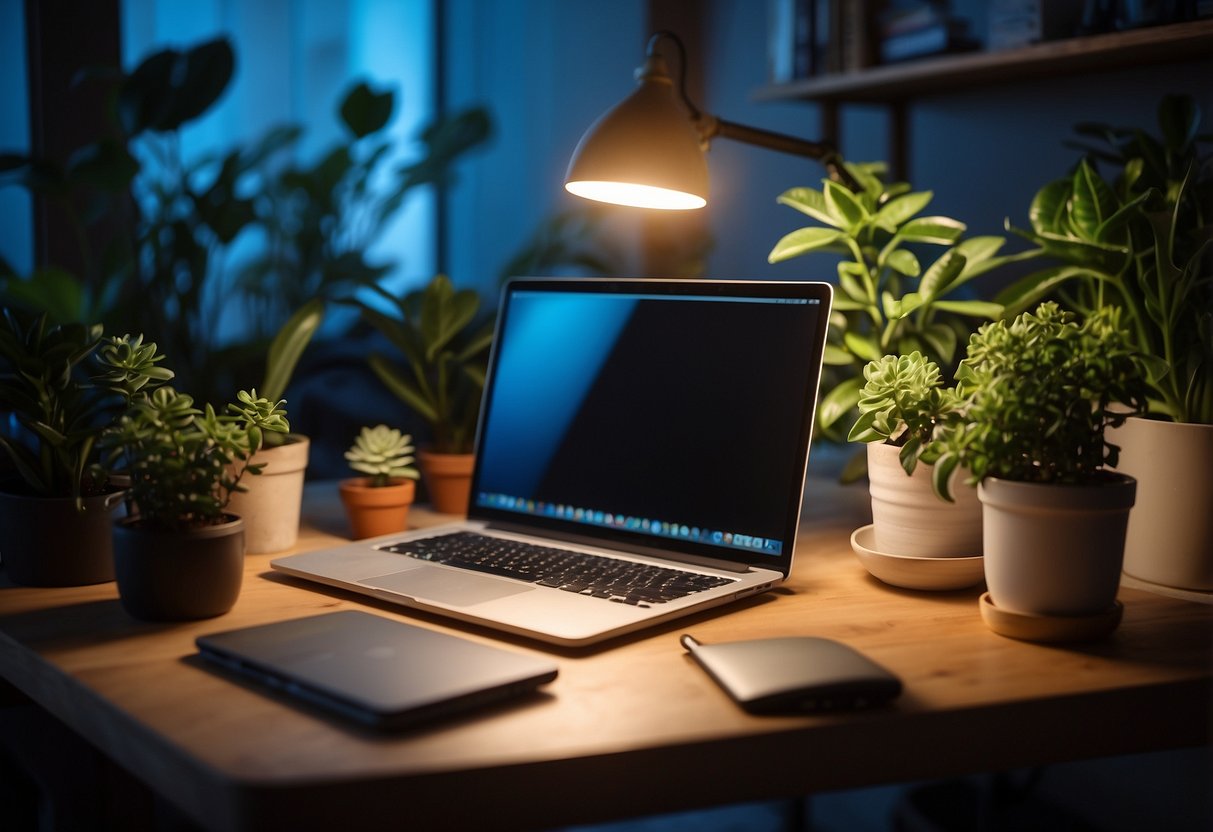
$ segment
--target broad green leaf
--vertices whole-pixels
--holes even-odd
[[[966,258],[965,271],[969,271],[971,267],[996,255],[1005,243],[1005,238],[998,236],[978,236],[960,241],[955,248]]]
[[[831,226],[838,227],[838,223],[830,214],[827,208],[824,195],[819,191],[805,187],[798,187],[787,190],[777,198],[777,202],[788,206]]]
[[[823,356],[823,363],[827,365],[836,366],[845,366],[853,363],[854,357],[847,351],[833,344],[826,344]]]
[[[834,229],[815,227],[807,227],[793,231],[779,240],[768,256],[768,261],[772,263],[781,262],[803,254],[810,251],[828,248],[844,238],[842,233]]]
[[[946,245],[951,244],[959,238],[966,228],[965,224],[951,218],[939,216],[915,218],[908,222],[899,230],[897,237],[904,241]]]
[[[833,309],[839,311],[861,311],[867,308],[867,304],[855,301],[847,297],[840,293],[836,293],[831,304]]]
[[[832,181],[827,181],[824,186],[824,193],[826,209],[841,227],[850,231],[855,229],[869,217],[868,212],[854,195],[846,188]]]
[[[1000,318],[1004,312],[1004,307],[998,303],[974,300],[959,300],[955,301],[939,300],[933,304],[934,308],[967,316],[987,318],[993,320]]]
[[[944,323],[936,323],[920,331],[920,335],[938,358],[945,364],[950,364],[954,361],[958,338],[957,333],[952,327]]]
[[[909,315],[925,302],[925,298],[918,292],[912,292],[905,294],[902,298],[894,300],[891,294],[886,292],[884,299],[883,310],[887,319],[892,320],[899,320]]]
[[[285,322],[272,341],[267,352],[266,373],[260,389],[262,396],[271,401],[277,401],[282,398],[297,364],[306,347],[323,321],[325,312],[324,301],[314,298],[299,309]]]
[[[917,257],[910,251],[903,249],[894,249],[885,260],[885,265],[903,275],[910,277],[917,277],[921,272],[921,267]]]
[[[360,82],[351,89],[342,102],[339,109],[342,120],[356,138],[362,138],[383,128],[391,117],[394,104],[394,94],[389,90],[375,93],[366,82]]]
[[[919,285],[919,292],[929,301],[946,294],[952,283],[961,273],[967,261],[957,248],[952,248],[942,254],[926,271]]]
[[[881,358],[883,353],[874,337],[851,331],[844,334],[844,343],[852,353],[864,360],[877,360]]]
[[[838,270],[840,287],[852,301],[866,309],[871,301],[863,283],[854,274],[855,270],[842,268],[847,263],[840,263]],[[859,268],[859,272],[867,273]]]
[[[1085,158],[1080,163],[1073,177],[1073,192],[1069,204],[1069,217],[1074,227],[1084,240],[1096,240],[1099,227],[1117,210],[1118,202],[1110,188]]]
[[[1033,230],[1039,233],[1060,233],[1067,203],[1072,191],[1072,183],[1070,179],[1060,179],[1050,183],[1038,191],[1031,203],[1029,210],[1029,220]]]
[[[876,214],[877,223],[887,226],[898,227],[922,211],[933,200],[933,192],[929,191],[910,193],[885,203]]]
[[[817,421],[819,427],[823,430],[827,429],[852,410],[858,402],[863,381],[861,377],[853,377],[845,380],[837,385],[824,396],[819,403]]]
[[[368,357],[368,363],[375,374],[391,392],[426,421],[432,423],[436,421],[439,415],[432,401],[427,397],[391,363],[382,356],[375,354]]]

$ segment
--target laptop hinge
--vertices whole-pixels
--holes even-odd
[[[683,552],[673,553],[667,550],[616,541],[606,541],[586,535],[550,529],[544,529],[541,536],[602,549],[612,549],[634,554],[682,562],[739,574],[750,572],[749,565]],[[487,523],[485,528],[536,537],[535,527],[494,520]]]

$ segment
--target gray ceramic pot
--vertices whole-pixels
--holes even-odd
[[[121,500],[121,492],[84,498],[79,510],[73,497],[55,498],[28,496],[0,491],[0,559],[11,580],[21,585],[46,587],[90,585],[114,580],[112,537],[112,511]]]
[[[182,532],[173,532],[143,528],[128,518],[114,525],[114,562],[121,604],[135,618],[152,621],[194,620],[222,615],[232,608],[240,592],[244,566],[244,521],[232,514],[228,523]]]

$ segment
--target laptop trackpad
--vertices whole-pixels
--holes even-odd
[[[425,566],[372,578],[363,579],[357,582],[372,587],[400,593],[413,598],[426,599],[459,606],[467,606],[530,591],[534,588],[469,573]]]

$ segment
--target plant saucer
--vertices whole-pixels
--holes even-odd
[[[987,592],[982,594],[979,602],[982,617],[988,627],[998,634],[1020,640],[1044,643],[1079,642],[1096,640],[1110,634],[1120,623],[1123,613],[1123,604],[1118,600],[1107,610],[1093,615],[1071,616],[1048,615],[1018,612],[997,607]]]
[[[894,555],[874,550],[873,526],[869,524],[855,530],[851,536],[852,549],[866,569],[876,578],[888,584],[898,587],[919,590],[941,591],[961,589],[977,585],[984,580],[984,561],[982,556],[966,557],[929,557]]]

